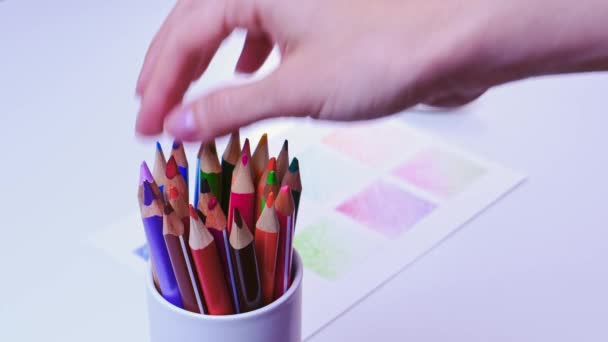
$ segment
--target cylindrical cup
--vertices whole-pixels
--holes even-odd
[[[301,312],[303,267],[299,255],[294,250],[292,269],[293,281],[286,293],[269,305],[250,312],[224,316],[217,316],[196,314],[174,306],[162,297],[156,289],[151,272],[147,275],[147,285],[148,309],[150,329],[150,342],[171,342],[175,341],[184,342],[219,341],[226,342],[301,342]]]

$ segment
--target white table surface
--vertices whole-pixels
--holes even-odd
[[[133,128],[137,105],[133,88],[146,47],[172,2],[165,0],[108,1],[103,2],[0,0],[0,145],[5,150],[0,169],[2,182],[0,256],[0,341],[36,340],[95,341],[142,339],[140,306],[144,300],[143,287],[121,285],[121,277],[128,278],[130,270],[108,262],[80,240],[136,209],[134,198],[137,165],[142,158],[150,158],[150,144],[135,140]],[[608,134],[608,74],[602,74],[554,77],[511,84],[491,91],[473,105],[448,114],[409,113],[409,123],[442,136],[453,143],[529,175],[527,182],[469,223],[465,227],[312,338],[311,341],[608,341],[608,204]],[[228,79],[239,48],[237,38],[228,43],[195,92]],[[137,293],[129,302],[106,294],[118,291]]]

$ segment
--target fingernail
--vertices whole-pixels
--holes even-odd
[[[174,136],[182,140],[195,140],[198,132],[198,126],[191,107],[187,107],[178,111],[171,115],[167,118],[166,129]]]

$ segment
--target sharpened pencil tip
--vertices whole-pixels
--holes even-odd
[[[211,191],[209,183],[207,179],[206,178],[202,178],[200,186],[200,193],[205,194],[209,193]]]
[[[266,179],[266,184],[271,185],[277,184],[277,180],[276,173],[274,170],[271,170],[268,174],[267,181]]]
[[[178,149],[181,145],[182,144],[181,141],[177,140],[174,140],[173,145],[172,143],[172,148],[173,150]]]
[[[280,188],[280,193],[288,193],[288,194],[290,193],[290,189],[289,186],[285,185]]]
[[[179,193],[178,189],[174,186],[170,186],[169,191],[169,198],[170,200],[174,200],[178,199],[179,195]]]
[[[196,221],[199,220],[199,216],[197,214],[196,210],[191,203],[190,205],[189,203],[189,213],[190,217]]]
[[[246,138],[242,149],[242,152],[248,154],[246,155],[250,155],[251,153],[250,147],[250,143],[248,138]]]
[[[143,184],[143,201],[145,206],[149,206],[156,198],[150,182],[144,181]]]
[[[214,197],[213,197],[209,200],[208,205],[208,209],[211,210],[212,210],[217,206],[218,202],[216,198]]]
[[[243,227],[243,221],[239,210],[237,209],[239,208],[235,208],[234,211],[234,222],[237,226],[239,229]]]
[[[144,160],[141,164],[140,169],[140,176],[139,183],[142,184],[146,181],[151,183],[155,181],[154,180],[150,170],[146,162]]]
[[[288,151],[288,141],[286,138],[282,146],[282,149]]]
[[[243,153],[242,158],[241,158],[243,166],[246,166],[248,164],[249,160],[249,158],[247,154],[245,153]]]
[[[201,211],[197,209],[197,214],[203,223],[204,224],[206,224],[206,220],[207,218],[205,214]]]
[[[156,147],[157,151],[162,153],[162,147],[159,141],[156,142]]]
[[[267,144],[268,138],[268,137],[267,133],[263,133],[263,134],[260,139],[258,145],[262,145]]]
[[[166,175],[169,179],[173,179],[179,172],[177,163],[174,156],[171,156],[166,166]]]
[[[276,170],[276,159],[275,157],[271,157],[268,162],[267,165],[266,170],[270,171],[275,170]]]
[[[299,169],[299,162],[297,158],[295,157],[294,157],[291,162],[289,166],[289,171],[292,173],[294,173],[298,171]]]
[[[274,192],[270,192],[267,197],[266,202],[266,204],[267,208],[271,208],[274,204],[275,198]]]

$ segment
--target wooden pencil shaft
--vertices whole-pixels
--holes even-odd
[[[183,236],[179,237],[171,234],[166,234],[164,237],[167,248],[170,258],[172,267],[176,277],[179,290],[185,309],[192,312],[200,313],[200,310],[191,280],[186,261],[180,240]]]

